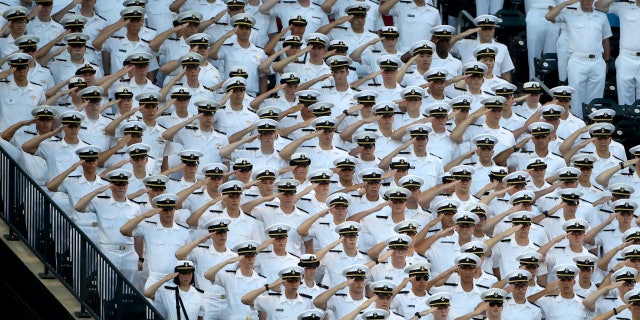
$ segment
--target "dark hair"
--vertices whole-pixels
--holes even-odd
[[[185,274],[190,274],[192,275],[192,279],[191,280],[190,285],[195,285],[195,275],[194,270],[190,270],[186,271],[183,271],[178,273]],[[179,275],[173,278],[173,283],[177,285],[179,285],[180,284],[179,279]],[[178,272],[177,270],[176,272]]]

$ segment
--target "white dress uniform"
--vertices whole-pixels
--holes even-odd
[[[173,223],[172,227],[167,228],[163,226],[158,222],[150,220],[145,220],[136,227],[132,233],[133,237],[144,237],[144,242],[145,254],[147,257],[149,272],[149,276],[145,285],[145,289],[154,283],[158,281],[167,274],[172,272],[177,260],[174,255],[168,255],[167,252],[174,252],[189,242],[189,231],[187,227]]]
[[[235,66],[244,66],[248,74],[246,86],[247,95],[248,94],[255,97],[259,91],[259,78],[261,75],[258,70],[258,67],[267,57],[263,49],[251,44],[249,48],[242,48],[236,41],[223,44],[218,53],[218,61],[224,62],[222,69],[226,72]]]
[[[416,312],[422,311],[428,306],[427,301],[431,295],[427,293],[423,296],[416,296],[414,292],[410,290],[408,291],[402,291],[393,298],[391,306],[391,309],[402,315],[407,319],[409,319],[414,316]]]
[[[517,303],[512,299],[506,299],[504,303],[504,307],[502,313],[502,318],[509,320],[515,319],[530,320],[537,320],[543,318],[541,308],[535,304],[527,301],[522,304]],[[529,295],[527,292],[527,296]]]
[[[204,296],[205,314],[204,319],[208,320],[219,319],[224,319],[226,314],[226,295],[224,289],[219,285],[204,278],[204,274],[210,267],[237,256],[238,255],[227,247],[224,252],[219,252],[215,250],[213,246],[199,245],[190,252],[186,259],[193,261],[196,267],[194,275],[196,285],[204,291]]]
[[[0,131],[3,131],[12,125],[20,121],[27,120],[32,118],[31,113],[32,108],[41,105],[45,100],[44,89],[40,84],[29,83],[24,87],[20,87],[12,80],[0,81],[0,92],[4,93],[0,99]]]
[[[28,34],[37,35],[40,39],[40,43],[45,44],[49,43],[61,34],[65,32],[64,27],[59,23],[52,19],[48,21],[41,21],[37,15],[26,25],[26,33]]]
[[[110,52],[110,62],[111,70],[104,72],[109,72],[112,74],[116,72],[124,67],[123,62],[131,54],[143,52],[153,54],[149,46],[149,40],[145,39],[141,36],[139,37],[139,41],[134,42],[130,41],[124,36],[113,35],[103,43],[102,51]],[[149,63],[149,71],[158,70],[158,63],[156,59],[151,59]],[[129,83],[129,87],[133,90],[133,86]],[[134,107],[136,107],[135,103],[134,99]]]
[[[263,207],[257,207],[253,209],[252,214],[257,219],[263,222],[266,227],[278,223],[285,223],[291,226],[288,234],[287,251],[297,256],[301,255],[303,252],[303,244],[302,237],[298,234],[296,230],[308,217],[308,213],[306,213],[297,208],[294,208],[293,212],[287,214],[281,210],[278,204],[272,203],[268,203]]]
[[[526,21],[526,32],[529,74],[528,79],[532,79],[535,75],[535,71],[534,58],[540,59],[542,53],[556,53],[556,42],[559,35],[559,30],[558,26],[545,19],[545,15],[550,9],[556,5],[555,0],[525,0]]]
[[[130,281],[134,281],[138,272],[137,268],[138,256],[134,249],[134,238],[123,236],[119,230],[121,226],[131,219],[142,214],[140,206],[127,199],[125,202],[118,202],[109,196],[103,196],[99,195],[93,199],[86,208],[86,212],[94,212],[97,218],[99,246],[103,252],[109,259]]]
[[[612,36],[610,25],[606,14],[596,10],[592,12],[583,12],[580,7],[565,7],[556,18],[557,22],[566,24],[567,35],[571,52],[567,68],[569,85],[576,90],[572,95],[571,110],[577,117],[582,118],[582,104],[603,96],[606,64],[602,56],[604,49],[601,41]],[[587,30],[591,36],[585,37]]]
[[[497,53],[495,57],[495,62],[493,70],[493,74],[498,77],[502,75],[502,73],[509,72],[515,69],[507,47],[507,46],[494,40],[490,43],[497,48]],[[477,60],[473,52],[476,47],[481,44],[478,39],[462,39],[454,44],[450,51],[460,55],[463,65],[467,63],[476,61]]]
[[[258,288],[262,287],[267,283],[266,279],[254,270],[251,276],[243,276],[239,268],[238,270],[226,270],[216,273],[215,282],[224,288],[228,302],[229,320],[246,320],[247,318],[258,319],[257,310],[252,310],[249,306],[245,305],[241,302],[241,298],[246,294]]]
[[[617,15],[620,19],[620,52],[615,62],[618,99],[618,104],[631,104],[640,98],[640,75],[636,71],[640,69],[640,42],[634,35],[634,33],[640,25],[640,8],[634,3],[614,3],[609,6],[609,12]]]
[[[108,184],[109,182],[98,177],[92,182],[87,180],[83,174],[78,176],[69,176],[62,182],[58,188],[58,191],[68,194],[70,212],[69,210],[69,215],[88,236],[97,244],[97,221],[96,214],[92,212],[80,213],[72,209],[75,204],[84,196],[90,192],[103,186]]]
[[[188,292],[183,291],[177,286],[172,283],[160,287],[156,292],[154,302],[159,305],[162,305],[165,310],[168,310],[166,319],[171,320],[183,319],[181,317],[188,317],[188,319],[193,319],[204,315],[204,294],[202,290],[190,285]],[[177,291],[181,302],[180,306],[177,305],[176,292]],[[177,316],[176,311],[181,314]]]
[[[458,235],[455,231],[452,235],[443,237],[439,239],[425,252],[425,256],[431,264],[431,277],[435,277],[449,268],[456,264],[451,257],[451,252],[460,252],[460,246],[458,242]]]
[[[447,283],[442,286],[433,288],[431,291],[433,293],[446,292],[452,295],[452,301],[450,309],[450,314],[452,314],[454,318],[459,317],[472,312],[477,305],[482,301],[481,294],[485,289],[478,287],[475,283],[471,291],[467,292],[457,283]]]
[[[200,157],[200,165],[203,166],[212,163],[221,163],[222,159],[217,151],[229,144],[228,140],[226,136],[214,130],[210,132],[204,132],[196,127],[185,127],[179,131],[174,137],[173,141],[182,145],[185,150],[188,149],[206,150],[203,157]]]
[[[254,168],[269,167],[277,168],[278,169],[282,169],[289,166],[288,162],[281,158],[277,150],[276,150],[271,154],[267,154],[263,153],[260,149],[256,150],[248,150],[236,150],[232,152],[230,159],[232,163],[241,158],[246,158],[251,160],[249,161],[253,164]]]
[[[586,308],[582,304],[583,299],[575,295],[572,298],[566,299],[559,295],[557,296],[546,296],[536,301],[536,304],[540,306],[545,316],[545,319],[552,320],[587,320],[589,314]]]
[[[259,255],[256,256],[255,268],[259,273],[265,277],[268,283],[272,283],[279,278],[278,272],[284,268],[297,266],[299,258],[295,256],[288,252],[283,256],[276,255],[273,251],[261,251]]]
[[[225,217],[231,219],[231,223],[229,226],[229,231],[227,237],[227,244],[229,247],[233,247],[241,242],[251,240],[259,242],[262,242],[262,236],[264,227],[263,223],[252,216],[241,212],[238,218],[234,218],[230,217],[227,210],[216,204],[208,211],[204,213],[198,221],[198,231],[202,237],[206,232],[205,224],[212,219],[218,217]],[[198,235],[194,235],[196,238]]]
[[[547,165],[546,173],[545,178],[550,176],[556,174],[557,170],[566,166],[566,162],[560,157],[554,154],[550,151],[544,156],[539,155],[533,151],[522,151],[511,154],[507,160],[507,167],[514,167],[518,171],[527,171],[528,161],[533,157],[537,157],[542,159]]]
[[[275,292],[270,292],[257,297],[254,302],[254,309],[262,312],[266,314],[268,320],[272,320],[289,319],[293,316],[313,307],[312,299],[308,295],[298,293],[295,299],[288,299],[284,294]]]
[[[35,63],[35,67],[29,68],[29,72],[27,78],[33,83],[42,86],[45,91],[53,87],[56,83],[53,78],[52,73],[49,67],[43,66],[36,62]],[[13,80],[13,75],[6,78],[11,81]]]
[[[338,19],[346,15],[345,10],[348,6],[355,5],[362,3],[370,6],[366,16],[364,30],[375,31],[379,30],[384,27],[384,22],[382,16],[378,11],[379,7],[378,1],[374,0],[367,0],[363,1],[359,0],[345,0],[341,1],[337,1],[332,7],[329,16],[334,19]],[[349,24],[347,23],[340,26],[346,26]],[[360,43],[361,46],[364,43]]]
[[[47,162],[47,166],[49,170],[48,175],[48,180],[50,181],[58,175],[66,170],[76,162],[80,160],[78,156],[75,153],[75,149],[89,145],[81,141],[74,145],[69,144],[63,139],[45,140],[39,145],[35,155],[43,158]],[[73,174],[77,174],[80,172],[78,168]]]
[[[496,244],[496,245],[492,250],[492,254],[490,259],[492,259],[494,268],[499,268],[502,277],[511,271],[519,268],[519,261],[515,259],[519,254],[529,252],[536,252],[540,247],[530,240],[525,246],[518,245],[513,234],[510,236]]]
[[[253,126],[255,122],[259,120],[258,116],[245,105],[240,111],[233,110],[228,106],[223,109],[216,111],[214,121],[214,127],[221,132],[229,136],[250,126]]]
[[[83,33],[88,35],[89,37],[87,44],[91,45],[98,35],[108,24],[106,19],[101,16],[96,12],[93,12],[92,16],[82,16],[88,20],[84,25],[83,29]],[[76,7],[68,11],[68,12],[63,18],[63,19],[68,16],[76,14],[81,16],[81,6],[79,3]],[[101,54],[97,56],[101,61]]]
[[[318,28],[329,23],[329,20],[327,15],[317,3],[311,2],[308,7],[304,7],[295,0],[283,0],[270,9],[270,15],[280,19],[280,21],[287,21],[293,15],[300,15],[304,17],[307,22],[307,25],[305,29],[305,35],[316,32]],[[269,30],[269,33],[276,32],[276,30]]]
[[[394,23],[398,28],[400,35],[397,45],[398,51],[405,51],[409,49],[413,43],[419,40],[431,40],[431,28],[442,24],[441,16],[437,8],[428,3],[422,6],[417,6],[414,1],[404,0],[396,3],[389,12],[389,16],[393,16]]]

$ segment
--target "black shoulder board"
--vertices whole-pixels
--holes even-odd
[[[197,247],[208,249],[210,246],[199,244]]]
[[[347,295],[348,294],[340,293],[336,293],[333,295],[338,296],[346,297]]]
[[[317,286],[324,289],[328,289],[330,288],[326,285],[320,283],[316,283]]]
[[[196,130],[199,128],[196,126],[185,126],[184,128],[191,130]]]
[[[259,276],[263,278],[267,278],[263,275],[258,273],[258,277]]]
[[[301,199],[300,197],[300,200],[311,201],[312,199],[302,197]]]
[[[608,213],[613,213],[613,211],[608,210],[604,209],[600,209],[600,211]]]
[[[453,244],[454,244],[454,241],[442,241],[439,243]]]
[[[563,246],[555,246],[552,248],[559,249],[564,249],[567,247]]]
[[[130,198],[130,202],[131,201],[134,203],[142,205],[147,204],[147,202],[143,201],[139,201],[131,200]]]
[[[436,155],[432,153],[429,153],[429,155],[433,156],[439,159],[443,159],[441,157]]]
[[[296,206],[297,209],[308,214],[309,214],[309,212],[300,208]]]
[[[328,251],[331,252],[338,253],[342,252],[342,250],[332,249]]]
[[[155,224],[157,225],[157,222],[153,221],[145,220],[146,223]]]
[[[94,11],[94,15],[106,21],[106,19],[100,15],[98,14]]]
[[[467,91],[467,89],[465,88],[461,88],[454,86],[454,89],[462,91]]]
[[[254,219],[256,220],[258,219],[254,216],[250,214],[246,213],[245,214],[245,215]]]
[[[204,293],[204,290],[197,288],[193,287],[200,293]]]
[[[180,39],[176,38],[171,37],[167,38],[167,40],[177,41]]]
[[[212,209],[208,211],[216,213],[221,213],[224,211],[220,210],[216,210]]]
[[[275,292],[269,292],[268,295],[273,296],[281,296],[281,293]]]
[[[334,88],[334,86],[322,86],[321,88],[329,89]]]
[[[71,176],[67,176],[67,178],[78,178],[82,176],[80,175],[69,175]]]
[[[265,206],[275,208],[279,208],[279,206],[274,204],[267,204],[269,203],[265,204]]]
[[[122,36],[114,36],[116,35],[110,37],[118,39],[124,39],[124,37]]]
[[[504,243],[508,242],[511,242],[511,239],[502,239],[504,240],[500,240],[500,242],[506,242]]]
[[[571,10],[577,10],[577,7],[565,7],[566,9]]]
[[[181,179],[170,178],[170,180],[171,180],[179,182],[180,180]]]
[[[481,288],[488,289],[490,288],[487,286],[482,285],[478,284],[475,285]]]
[[[175,224],[186,229],[189,229],[189,227],[178,223]]]
[[[176,286],[172,286],[166,285],[168,286],[164,286],[164,288],[170,290],[174,290],[174,291],[178,289],[178,287]]]
[[[451,286],[455,287],[459,285],[455,283],[446,283],[445,281],[444,285],[447,286]]]
[[[226,135],[226,132],[223,132],[219,130],[215,129],[213,130],[221,134]]]
[[[390,182],[385,182],[387,183],[383,183],[380,185],[388,187],[389,185],[390,187]]]
[[[225,272],[231,273],[235,273],[237,271],[235,270],[225,270]]]
[[[341,26],[337,26],[334,28],[344,29],[342,30],[347,30],[347,27]]]
[[[96,197],[103,199],[107,199],[111,198],[110,196],[106,195],[99,195]]]
[[[257,147],[246,147],[245,150],[255,151],[260,149]]]
[[[376,218],[383,219],[388,219],[388,216],[384,216],[376,215]]]
[[[227,46],[233,46],[233,43],[225,43],[222,45]]]
[[[37,135],[37,133],[26,130],[23,131],[26,133],[32,135]]]
[[[410,154],[410,151],[402,151],[400,152],[398,153],[400,154]]]
[[[381,53],[381,50],[370,50],[374,53]]]
[[[42,86],[41,84],[34,82],[30,81],[30,83],[35,85]]]
[[[487,91],[482,91],[485,93],[492,96],[495,96],[495,94]]]
[[[140,40],[146,43],[150,43],[150,41],[142,38],[140,38]]]
[[[298,293],[299,295],[300,296],[305,298],[312,299],[312,296],[302,293]]]

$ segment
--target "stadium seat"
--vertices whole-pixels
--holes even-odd
[[[588,118],[588,115],[597,110],[602,109],[611,109],[616,112],[616,116],[613,120],[613,125],[619,120],[623,119],[626,113],[624,106],[618,105],[614,100],[606,98],[595,98],[589,103],[583,103],[583,107],[584,121],[588,123],[592,123],[592,120]]]
[[[547,87],[551,88],[557,86],[558,80],[558,66],[557,62],[558,58],[556,53],[543,53],[540,59],[534,59],[535,73],[536,77],[540,79]]]

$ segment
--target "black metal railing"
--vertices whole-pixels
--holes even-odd
[[[81,310],[76,311],[77,316],[108,320],[147,319],[164,319],[153,305],[105,256],[81,228],[76,225],[51,198],[51,193],[44,187],[37,184],[8,152],[0,147],[0,211],[0,216],[8,225],[11,231],[4,237],[9,240],[22,241],[28,246],[44,265],[44,270],[38,275],[42,278],[57,278],[81,302]]]

